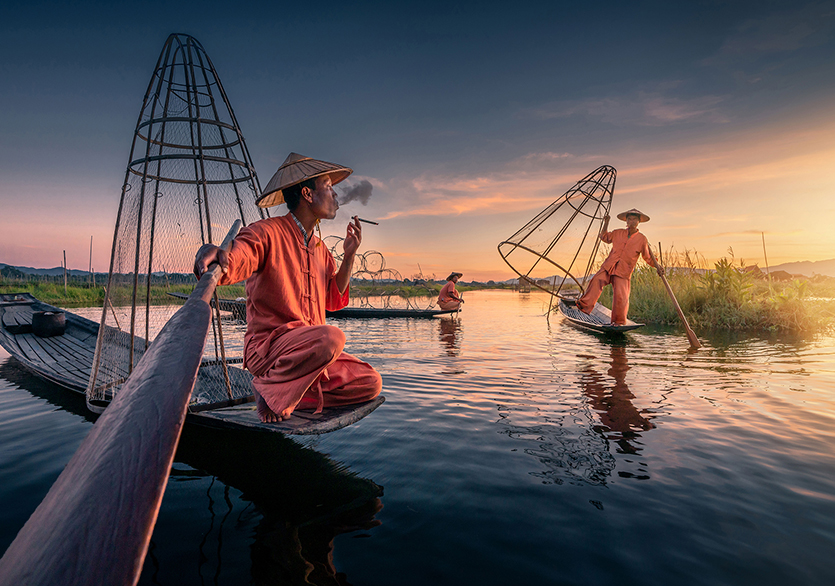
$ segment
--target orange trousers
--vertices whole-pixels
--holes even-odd
[[[611,283],[613,290],[613,302],[611,319],[613,324],[622,325],[626,323],[629,305],[630,289],[630,279],[611,275],[607,271],[602,270],[595,274],[582,297],[577,302],[577,307],[582,311],[588,314],[593,310],[605,286]]]
[[[289,330],[273,341],[265,357],[255,352],[247,352],[247,368],[254,376],[253,385],[273,412],[278,413],[289,407],[304,409],[316,408],[317,413],[324,407],[340,406],[368,401],[380,394],[382,387],[381,376],[372,366],[342,351],[345,343],[345,334],[338,328],[327,325],[303,327]]]
[[[461,301],[453,300],[451,299],[447,301],[438,301],[438,306],[443,310],[456,310],[461,306]]]

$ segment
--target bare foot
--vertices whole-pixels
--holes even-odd
[[[285,417],[278,417],[270,408],[262,396],[257,391],[253,391],[256,399],[256,410],[258,415],[262,422],[269,423],[275,423],[287,418]]]

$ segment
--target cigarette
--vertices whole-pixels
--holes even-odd
[[[378,222],[376,222],[357,217],[357,219],[358,221],[374,225],[379,225]]]

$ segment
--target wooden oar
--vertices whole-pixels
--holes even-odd
[[[105,410],[47,494],[0,560],[0,585],[129,585],[138,582],[186,414],[188,401],[196,380],[211,317],[209,302],[221,275],[221,269],[216,265],[204,274],[187,301],[165,325],[112,402]],[[229,243],[240,228],[240,220],[236,222],[223,244]]]
[[[686,318],[664,274],[660,274],[663,283],[685,328],[691,347],[692,348],[697,349],[701,347],[701,344],[693,331],[690,327]],[[658,265],[650,246],[648,246],[650,255],[654,263]]]

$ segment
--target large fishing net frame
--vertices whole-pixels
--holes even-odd
[[[217,72],[202,45],[190,35],[171,34],[165,42],[144,97],[132,141],[114,233],[110,265],[95,356],[87,391],[87,403],[93,411],[101,411],[128,377],[157,334],[178,307],[153,296],[177,284],[194,284],[192,269],[197,248],[206,243],[220,243],[236,219],[245,225],[269,215],[254,204],[261,189],[247,146]],[[250,384],[242,384],[242,370],[228,366],[242,361],[242,356],[226,356],[219,311],[215,302],[210,343],[214,344],[214,359],[204,358],[191,401],[192,407],[237,402],[252,394]]]
[[[585,291],[585,285],[592,275],[600,243],[599,234],[604,218],[609,215],[616,182],[616,169],[611,166],[605,165],[596,169],[578,182],[509,238],[498,245],[499,253],[508,266],[518,274],[519,279],[558,298],[576,297]]]

